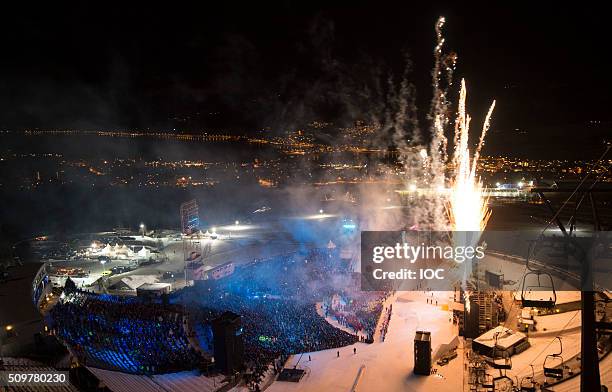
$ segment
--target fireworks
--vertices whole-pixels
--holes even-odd
[[[487,205],[488,200],[483,194],[483,185],[476,173],[477,164],[490,123],[491,116],[495,105],[495,100],[487,113],[477,145],[470,154],[469,141],[470,117],[466,110],[467,91],[465,81],[461,81],[457,115],[454,124],[454,134],[451,146],[447,137],[452,131],[452,104],[449,93],[454,89],[453,78],[458,57],[454,52],[447,53],[444,49],[445,40],[441,32],[446,20],[440,16],[435,26],[436,37],[437,41],[433,51],[434,65],[432,72],[432,84],[433,94],[428,116],[431,136],[429,145],[425,146],[416,143],[410,146],[405,145],[404,162],[407,175],[405,186],[410,193],[419,195],[413,199],[412,211],[413,227],[442,231],[450,230],[468,232],[480,232],[484,230],[491,213]],[[400,106],[406,105],[407,100],[403,99]],[[398,139],[403,140],[403,131]]]
[[[470,313],[471,309],[470,296],[468,292],[466,291],[463,292],[465,311],[468,313]]]
[[[448,158],[447,151],[447,140],[445,132],[450,124],[448,113],[450,112],[450,102],[447,97],[449,89],[453,86],[453,73],[455,69],[457,57],[455,53],[445,53],[443,47],[445,41],[441,32],[445,22],[444,17],[439,17],[435,27],[437,41],[434,51],[434,67],[432,74],[433,97],[429,117],[431,121],[432,141],[430,146],[431,158],[429,177],[433,179],[431,185],[439,189],[445,189],[446,184],[450,185],[449,192],[441,195],[448,198],[441,202],[446,203],[446,208],[439,209],[439,202],[435,201],[429,204],[435,209],[434,216],[438,215],[441,210],[446,211],[446,215],[443,219],[435,218],[436,221],[447,221],[453,231],[483,231],[491,214],[490,210],[487,206],[488,199],[482,195],[482,183],[476,175],[477,162],[490,124],[490,120],[495,104],[494,100],[485,119],[478,144],[472,157],[470,153],[469,140],[470,117],[466,110],[466,104],[467,92],[465,83],[462,79],[457,116],[455,122],[453,144],[454,149],[452,158]],[[453,168],[447,176],[447,167]],[[428,157],[422,153],[421,158]]]
[[[413,204],[414,222],[410,229],[426,228],[433,230],[453,230],[452,240],[456,246],[475,246],[491,215],[491,211],[488,206],[488,198],[483,195],[483,185],[476,173],[478,160],[490,125],[490,121],[495,105],[494,100],[485,118],[478,142],[471,155],[469,139],[470,123],[471,119],[466,109],[467,90],[465,81],[461,80],[461,85],[452,141],[452,151],[449,157],[447,134],[451,134],[451,104],[449,93],[453,87],[453,78],[457,57],[455,53],[445,53],[442,31],[445,21],[441,16],[435,27],[437,41],[434,51],[434,67],[432,71],[432,80],[433,96],[428,117],[430,121],[431,140],[429,146],[416,146],[411,159],[407,159],[413,166],[406,167],[406,173],[419,173],[420,177],[409,177],[406,186],[411,194],[417,193],[417,182],[433,192],[419,192]],[[466,312],[470,313],[471,307],[468,284],[472,276],[472,264],[470,259],[462,268],[461,284]]]
[[[495,106],[495,100],[491,105],[484,122],[479,142],[471,158],[468,144],[470,122],[471,118],[466,111],[466,102],[467,92],[465,83],[462,79],[459,103],[458,116],[455,123],[455,147],[452,164],[454,171],[451,180],[451,190],[449,198],[449,217],[453,231],[483,231],[492,212],[488,207],[488,198],[483,196],[482,183],[476,176],[476,168],[481,149],[484,144],[484,139],[489,128],[491,115]]]

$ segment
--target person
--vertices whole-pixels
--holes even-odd
[[[337,351],[337,356],[339,359],[339,351]]]
[[[309,354],[308,358],[309,362],[311,361],[311,357]]]
[[[355,356],[356,354],[356,348],[355,347],[353,348],[354,354]]]

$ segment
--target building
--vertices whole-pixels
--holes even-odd
[[[524,351],[529,347],[529,343],[526,334],[512,330],[503,326],[497,326],[474,339],[472,343],[472,350],[480,354],[493,358],[506,358]]]
[[[167,283],[163,283],[157,282],[159,283],[145,283],[136,288],[136,292],[138,297],[148,298],[153,299],[171,293],[171,284]]]

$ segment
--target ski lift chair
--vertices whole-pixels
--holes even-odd
[[[549,309],[555,306],[557,297],[552,276],[548,273],[538,270],[532,270],[524,275],[521,291],[521,302],[523,307],[547,308]],[[533,285],[526,285],[528,277],[535,277],[537,284]]]
[[[514,389],[514,381],[509,377],[505,374],[500,374],[500,376],[496,377],[493,379],[494,391],[499,392],[512,392]]]
[[[558,380],[562,379],[564,376],[564,367],[562,353],[563,351],[561,337],[555,337],[559,342],[560,351],[557,353],[549,354],[547,355],[543,364],[543,369],[545,377],[549,377]]]
[[[533,365],[529,365],[531,366],[532,374],[531,376],[526,376],[522,378],[519,385],[520,389],[520,392],[536,392],[537,388],[537,383],[535,382],[534,369]]]
[[[492,374],[485,373],[484,375],[484,379],[481,385],[486,390],[493,392],[494,392],[495,388],[494,378]]]

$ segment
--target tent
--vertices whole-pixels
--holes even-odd
[[[137,253],[138,258],[141,259],[148,259],[150,255],[150,250],[143,246]]]

